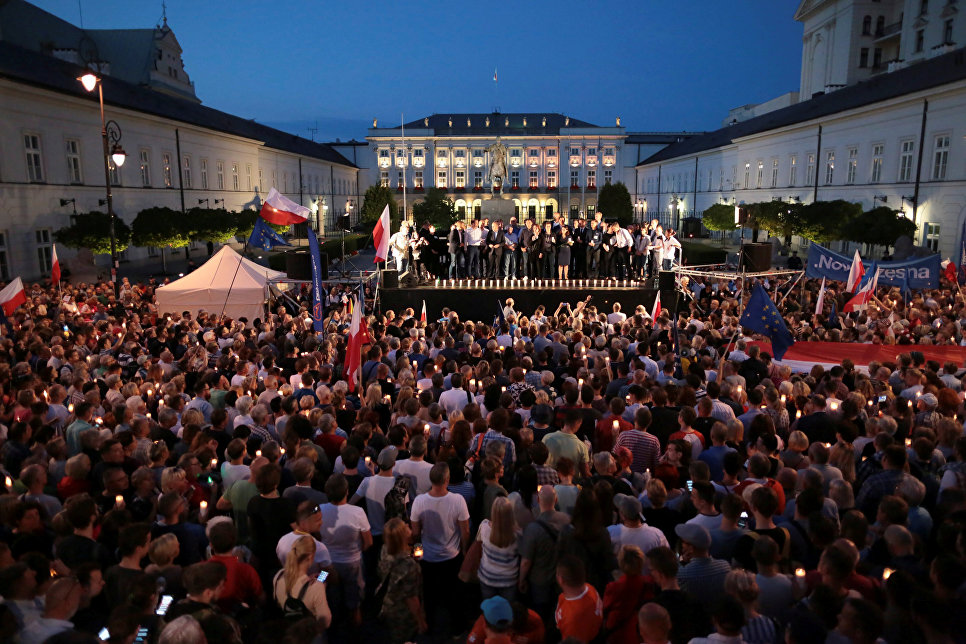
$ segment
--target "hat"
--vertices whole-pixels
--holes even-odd
[[[397,448],[392,445],[381,450],[376,460],[376,463],[381,470],[387,470],[393,468],[396,461],[398,451]]]
[[[938,401],[936,396],[930,393],[922,395],[919,399],[926,407],[931,409],[936,407],[938,405]]]
[[[614,505],[622,517],[631,518],[640,516],[642,512],[642,506],[639,500],[632,496],[624,494],[617,494],[614,498]]]
[[[506,625],[513,620],[513,613],[511,605],[506,599],[498,595],[482,602],[481,607],[484,619],[489,624],[495,626]]]
[[[710,546],[712,541],[710,533],[703,525],[685,523],[675,526],[675,534],[683,541],[690,544],[700,550],[707,550]]]
[[[532,407],[530,417],[533,422],[544,424],[550,424],[552,417],[551,409],[548,405],[540,404]]]

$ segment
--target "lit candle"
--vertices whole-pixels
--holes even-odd
[[[578,381],[578,387],[581,388],[582,388],[584,382],[583,378],[579,378]]]
[[[13,481],[11,477],[6,475],[5,480],[5,485],[8,490],[13,488]]]
[[[200,518],[204,519],[207,514],[208,505],[207,501],[202,500],[200,503],[200,510],[199,514]]]
[[[473,388],[477,387],[476,386],[476,381],[475,379],[471,379],[470,382],[470,386]]]
[[[74,407],[73,403],[71,403],[68,405],[68,409],[69,413],[73,413],[74,409]]]
[[[912,438],[908,437],[905,440],[905,446],[908,448],[912,446]]]
[[[95,420],[96,424],[100,425],[103,424],[103,420],[101,417],[97,417]]]
[[[147,392],[148,397],[153,397],[154,393],[155,392],[151,389],[148,389]]]
[[[883,581],[884,581],[888,580],[891,575],[892,573],[893,575],[894,570],[890,568],[884,568],[882,576]]]
[[[506,392],[506,386],[502,386],[501,388],[501,392]]]
[[[800,568],[796,568],[795,572],[795,576],[800,579],[802,579],[806,576],[806,572],[804,568],[798,567]]]
[[[780,399],[781,403],[785,404],[786,402],[786,395],[782,394],[780,397]]]
[[[416,370],[417,368],[417,361],[413,360],[415,361],[412,361],[412,366],[413,370]]]
[[[366,457],[365,455],[364,461],[367,468],[369,468],[371,464],[371,457],[367,455]]]
[[[740,394],[742,392],[742,388],[739,384],[736,389],[738,394]]]
[[[280,453],[281,455],[285,455],[286,451],[285,448],[280,448]]]
[[[217,467],[218,463],[218,459],[216,458],[212,458],[210,463],[212,468],[213,468]]]
[[[830,405],[830,406],[833,412],[837,410],[839,406],[837,402],[832,402]]]
[[[417,543],[414,547],[414,558],[418,560],[423,557],[423,549],[422,545]]]
[[[118,494],[115,498],[115,503],[117,508],[122,508],[124,504],[124,499],[122,495]]]
[[[46,401],[49,401],[49,396],[47,391],[45,389],[43,392],[43,395]]]
[[[428,424],[424,424],[424,428],[423,428],[425,436],[429,436],[430,432],[430,424],[426,423]]]
[[[801,410],[797,410],[799,411],[796,411],[796,419],[800,419],[802,414],[801,415]]]
[[[616,432],[619,428],[619,421],[615,419],[612,424],[614,432],[615,431]]]
[[[260,450],[256,450],[256,458],[260,458],[262,455],[262,451]]]

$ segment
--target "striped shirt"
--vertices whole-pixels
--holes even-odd
[[[497,547],[490,542],[491,524],[489,520],[485,520],[481,523],[478,533],[478,539],[482,545],[482,554],[478,574],[481,583],[491,587],[498,588],[515,587],[517,582],[520,560],[516,539],[507,547]]]
[[[486,448],[489,443],[493,441],[497,441],[503,443],[506,447],[503,462],[505,470],[509,472],[516,459],[515,444],[512,439],[492,429],[488,429],[484,436],[479,453],[480,459],[486,454]]]
[[[660,443],[657,437],[644,431],[633,429],[621,433],[616,442],[616,447],[626,447],[631,451],[633,458],[631,470],[638,473],[643,473],[648,469],[655,469],[660,453]]]

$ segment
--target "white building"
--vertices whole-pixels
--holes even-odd
[[[167,24],[148,30],[82,30],[21,0],[0,4],[0,280],[20,275],[29,280],[49,274],[52,232],[70,223],[72,212],[103,211],[106,193],[97,91],[88,94],[76,79],[85,72],[82,60],[95,67],[103,80],[105,116],[120,126],[127,162],[111,171],[114,211],[129,225],[140,210],[158,205],[184,211],[200,205],[236,210],[258,206],[270,187],[313,209],[315,226],[331,225],[336,217],[359,203],[359,172],[356,166],[332,148],[201,105],[181,60],[181,49]],[[158,255],[158,249],[130,248],[121,258],[135,259]],[[64,247],[58,251],[65,260],[73,253]]]

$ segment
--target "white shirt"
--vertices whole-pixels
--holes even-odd
[[[411,512],[411,520],[421,524],[421,540],[424,550],[424,560],[428,562],[444,562],[459,556],[461,535],[459,522],[469,520],[469,513],[464,497],[449,491],[445,496],[437,497],[427,494],[420,494],[415,498]]]
[[[466,246],[478,246],[481,244],[483,236],[483,231],[477,227],[471,227],[466,230],[465,240]]]
[[[382,535],[385,520],[385,497],[395,484],[395,476],[373,476],[364,478],[352,499],[366,498],[366,509],[372,535]]]
[[[416,484],[415,486],[416,494],[423,494],[428,492],[431,488],[429,473],[433,465],[422,460],[416,460],[408,459],[406,460],[397,461],[394,470],[396,476],[408,476],[414,479]]]
[[[615,554],[619,553],[622,545],[636,545],[645,553],[652,548],[669,545],[664,533],[657,528],[644,524],[637,528],[631,528],[622,524],[610,525],[607,529],[610,535]]]
[[[328,503],[321,506],[323,522],[321,533],[323,543],[325,544],[334,563],[353,563],[361,560],[361,534],[370,530],[370,525],[364,509],[349,504],[335,505]]]
[[[454,388],[443,392],[440,396],[438,403],[445,411],[447,416],[452,415],[453,412],[459,410],[461,411],[464,407],[472,402],[472,397],[468,392],[461,388]]]
[[[626,314],[621,311],[615,311],[617,312],[612,312],[607,315],[607,319],[610,324],[619,324],[625,321],[627,317]]]
[[[279,541],[276,547],[276,554],[283,567],[294,543],[303,536],[312,536],[305,533],[300,533],[293,531],[283,536]],[[327,567],[333,562],[328,550],[323,543],[313,538],[316,544],[315,563],[322,567]]]
[[[686,524],[693,524],[700,525],[706,528],[710,531],[720,528],[723,515],[720,514],[712,516],[698,513],[699,514],[686,522]]]

